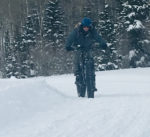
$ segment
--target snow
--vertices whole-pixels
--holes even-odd
[[[149,137],[150,135],[150,111],[149,107],[150,101],[150,68],[140,68],[136,69],[130,69],[98,72],[96,73],[97,85],[98,90],[95,95],[95,99],[81,98],[77,98],[76,89],[74,82],[75,79],[73,75],[66,75],[47,77],[42,77],[27,79],[23,79],[19,80],[14,78],[8,79],[0,79],[0,137]]]
[[[127,8],[132,8],[131,4],[130,6],[128,2],[128,1],[124,3],[121,5]]]
[[[136,20],[135,19],[134,24],[130,24],[128,28],[127,27],[127,31],[130,31],[134,29],[144,29],[145,28],[140,20]]]
[[[133,18],[131,17],[135,16],[135,12],[132,12],[126,16],[129,18]]]
[[[107,4],[106,3],[105,8],[108,8],[110,6]]]
[[[129,58],[131,61],[132,57],[136,56],[136,50],[130,50],[129,53]]]
[[[142,41],[142,43],[144,43],[149,44],[150,42],[150,40],[145,39],[145,40]]]
[[[112,43],[107,43],[107,45],[108,47],[112,46]]]
[[[136,61],[137,66],[143,63],[144,63],[145,59],[145,58],[146,57],[142,56],[139,61]]]

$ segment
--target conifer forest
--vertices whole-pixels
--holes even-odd
[[[150,67],[150,0],[0,0],[0,77],[3,78],[11,78],[9,77],[23,78],[39,76],[47,76],[59,74],[73,73],[73,59],[74,55],[73,51],[67,52],[65,48],[65,44],[67,37],[77,23],[81,21],[83,17],[88,17],[92,19],[94,26],[98,32],[107,43],[109,50],[105,51],[101,49],[93,48],[93,54],[95,62],[95,70],[100,71],[129,68],[146,67]]]

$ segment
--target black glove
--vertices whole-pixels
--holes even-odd
[[[66,47],[66,50],[69,51],[73,51],[73,48],[71,47]]]

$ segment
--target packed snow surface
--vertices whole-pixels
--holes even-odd
[[[134,69],[110,71],[100,72],[96,73],[97,86],[98,90],[95,95],[95,99],[81,98],[77,98],[76,88],[74,82],[75,79],[73,75],[66,75],[25,79],[19,80],[14,78],[8,79],[0,79],[0,137],[150,137],[150,68],[139,69]]]

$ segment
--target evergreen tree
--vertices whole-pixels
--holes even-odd
[[[46,8],[44,12],[43,23],[43,31],[44,45],[43,50],[44,50],[46,54],[44,58],[45,58],[49,59],[45,61],[43,65],[44,69],[46,69],[45,72],[46,74],[46,71],[50,71],[52,72],[47,72],[48,74],[46,75],[49,75],[53,73],[58,73],[56,72],[62,71],[60,63],[61,64],[63,65],[61,59],[63,60],[64,54],[64,33],[65,28],[64,21],[64,12],[63,12],[61,7],[60,6],[60,1],[58,0],[49,0],[47,4],[46,3]]]
[[[13,76],[17,77],[15,78],[20,78],[21,77],[21,73],[20,72],[21,68],[20,53],[20,49],[19,49],[22,43],[21,33],[19,32],[19,28],[17,25],[14,33],[14,40],[12,45],[13,45],[14,58],[13,67],[14,67],[13,72]]]
[[[129,41],[129,61],[130,67],[134,67],[132,68],[143,66],[147,66],[150,58],[149,59],[150,54],[146,52],[144,44],[147,41],[146,36],[146,28],[144,25],[145,21],[148,19],[149,13],[149,2],[146,0],[123,0],[122,2],[122,6],[121,19],[122,25],[125,31],[127,32]]]
[[[100,53],[98,58],[96,59],[97,61],[96,65],[98,70],[107,70],[118,69],[120,65],[121,57],[118,53],[116,47],[116,32],[114,24],[114,22],[111,15],[110,8],[106,2],[105,7],[103,12],[100,12],[99,16],[98,27],[99,33],[101,34],[102,38],[106,40],[109,48],[108,49],[107,51],[102,50],[101,53]]]
[[[98,16],[98,10],[99,12],[98,7],[98,1],[92,0],[87,0],[83,8],[82,12],[81,16],[82,14],[82,17],[87,17],[91,18],[94,24],[95,26],[98,18],[97,14]]]
[[[12,53],[13,49],[13,48],[10,41],[10,35],[8,29],[5,33],[5,40],[4,44],[5,48],[5,77],[10,78],[13,74],[13,51]]]
[[[93,18],[92,14],[93,16],[92,11],[92,7],[90,3],[89,2],[88,0],[86,7],[85,5],[83,8],[83,12],[82,10],[83,16],[84,17],[86,17]]]
[[[46,6],[46,8],[44,12],[43,25],[43,36],[50,44],[50,46],[57,47],[57,46],[59,47],[63,39],[64,33],[64,22],[63,24],[64,19],[62,10],[60,6],[59,5],[59,0],[49,0]]]
[[[27,16],[25,24],[23,27],[23,33],[21,37],[22,41],[19,47],[20,53],[19,52],[21,67],[21,77],[30,77],[35,75],[35,71],[34,69],[36,68],[36,64],[34,63],[33,62],[32,49],[33,51],[36,47],[37,37],[38,37],[40,28],[39,23],[38,15],[36,14],[35,10],[32,11],[35,11],[31,14]]]

